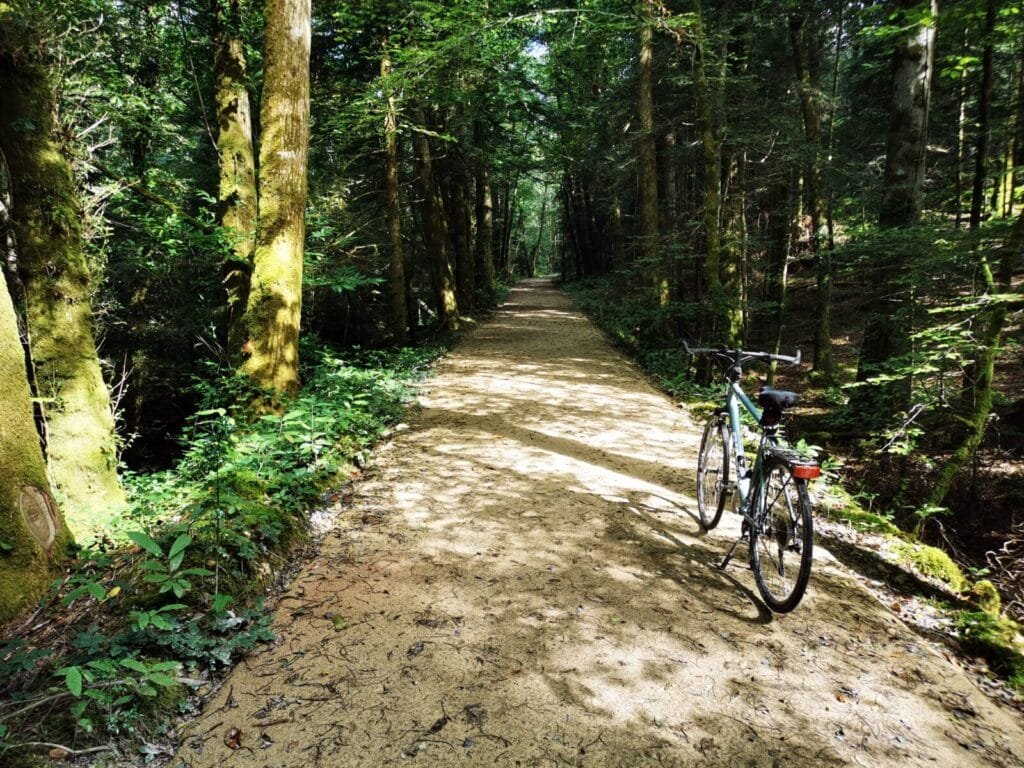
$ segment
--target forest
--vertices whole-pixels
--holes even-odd
[[[796,424],[822,458],[834,490],[830,513],[857,528],[896,537],[952,592],[964,646],[1017,686],[1024,686],[1024,656],[1015,639],[1024,616],[1024,363],[1021,358],[1024,258],[1024,3],[1014,0],[785,0],[28,0],[0,0],[0,230],[6,291],[0,292],[0,476],[0,717],[0,762],[39,753],[39,745],[74,744],[74,753],[153,731],[162,713],[188,699],[181,682],[227,665],[273,635],[263,597],[310,537],[309,516],[360,470],[374,445],[399,424],[415,383],[523,277],[553,275],[580,307],[672,397],[699,405],[712,399],[712,372],[684,354],[683,342],[804,353],[805,366],[767,376],[804,393]]]

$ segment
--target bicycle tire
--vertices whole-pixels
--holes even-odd
[[[792,477],[790,469],[784,462],[770,462],[766,465],[764,480],[758,491],[755,521],[749,532],[749,561],[759,592],[767,605],[776,613],[785,613],[793,610],[800,602],[808,585],[813,555],[813,527],[810,498],[806,480]]]
[[[697,478],[697,508],[702,527],[706,530],[713,529],[720,521],[729,492],[730,452],[730,434],[729,429],[720,416],[713,416],[705,426],[698,457]]]

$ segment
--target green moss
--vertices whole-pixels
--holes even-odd
[[[981,610],[994,616],[998,617],[1001,612],[1001,600],[999,592],[993,583],[988,580],[979,580],[973,587],[971,591],[973,596]]]
[[[901,538],[906,535],[888,518],[864,509],[846,492],[837,486],[831,485],[828,490],[828,498],[823,500],[822,509],[830,518],[845,522],[858,531],[870,532],[890,535]]]
[[[1024,690],[1024,654],[1020,639],[1020,626],[1008,618],[997,616],[985,611],[962,611],[957,618],[957,626],[960,633],[962,645],[967,651],[984,657],[994,671],[1008,680],[1012,687],[1019,691]]]
[[[896,552],[903,561],[911,565],[923,575],[936,579],[945,584],[953,591],[957,593],[963,593],[969,588],[970,584],[957,564],[943,550],[926,545],[901,543],[896,548]]]

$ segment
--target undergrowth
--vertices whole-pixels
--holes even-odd
[[[442,347],[337,353],[307,344],[303,392],[279,414],[252,416],[250,405],[260,396],[236,377],[213,374],[195,383],[203,405],[182,436],[184,454],[174,469],[128,477],[130,509],[103,537],[79,548],[65,577],[54,582],[39,608],[8,626],[0,653],[0,765],[32,760],[42,748],[73,756],[92,749],[120,749],[126,743],[145,744],[162,736],[172,712],[189,707],[190,695],[236,657],[273,637],[262,600],[289,552],[308,536],[308,511],[320,504],[325,490],[336,487],[361,465],[374,442],[400,417],[411,380],[423,375]]]

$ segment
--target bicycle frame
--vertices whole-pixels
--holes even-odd
[[[760,423],[762,415],[761,411],[754,404],[740,386],[738,381],[730,381],[726,396],[726,410],[728,414],[733,442],[733,447],[737,472],[737,488],[740,498],[740,510],[745,507],[749,494],[750,485],[753,473],[747,473],[747,461],[743,443],[743,437],[740,410],[740,406],[754,418],[756,422]],[[765,439],[765,434],[762,430],[761,439]]]

